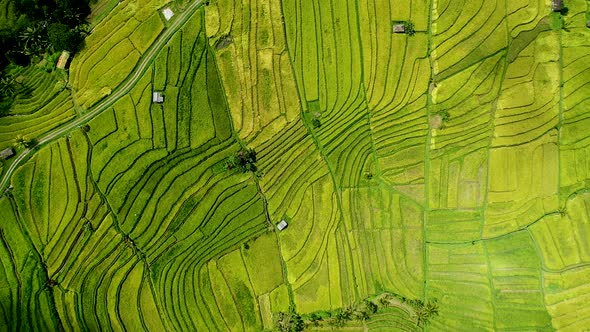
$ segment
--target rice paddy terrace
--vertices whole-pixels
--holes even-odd
[[[41,145],[4,162],[0,204],[0,330],[5,331],[210,331],[315,330],[378,331],[581,331],[590,326],[590,38],[590,0],[565,0],[561,14],[547,0],[242,0],[211,0],[207,6],[194,1],[126,0],[116,6],[100,0],[100,7],[113,9],[101,14],[82,51],[74,57],[66,78],[30,67],[20,73],[30,93],[17,97],[10,115],[0,118],[0,149],[11,145],[16,134],[37,138]],[[255,168],[243,172],[227,163],[242,151],[255,151]],[[302,326],[282,324],[296,313],[301,316]],[[168,6],[175,15],[167,21],[162,11]],[[402,23],[406,33],[393,33],[393,26]],[[280,232],[275,225],[283,219],[289,226]],[[154,102],[154,92],[160,92],[164,102]]]

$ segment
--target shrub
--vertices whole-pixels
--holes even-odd
[[[240,170],[245,173],[249,171],[252,172],[256,172],[257,168],[255,164],[257,160],[256,157],[256,152],[252,149],[242,149],[235,154],[231,156],[227,159],[225,163],[225,167],[228,171],[236,168]]]
[[[413,22],[409,21],[404,24],[405,30],[407,35],[412,36],[416,33],[415,28]]]
[[[299,314],[293,311],[288,313],[279,312],[277,320],[275,325],[279,331],[284,332],[299,332],[304,330],[304,324],[303,320]]]

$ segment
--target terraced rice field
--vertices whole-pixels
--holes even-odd
[[[20,92],[16,97],[8,115],[0,118],[0,149],[4,149],[12,145],[16,136],[21,135],[33,138],[42,135],[71,120],[76,116],[70,92],[65,87],[65,76],[58,72],[48,73],[38,67],[34,66],[14,73],[20,81]]]
[[[550,2],[537,0],[418,1],[402,0],[375,1],[213,0],[198,10],[162,47],[130,91],[85,125],[43,146],[11,176],[12,189],[0,198],[1,313],[0,330],[258,331],[275,329],[280,313],[295,311],[303,316],[308,330],[381,331],[582,331],[589,326],[590,216],[590,103],[590,28],[590,1],[566,0],[567,16],[551,12]],[[76,117],[116,90],[168,25],[159,14],[168,5],[181,12],[190,2],[151,1],[147,6],[126,0],[101,20],[70,68],[72,93],[54,95],[40,83],[33,102],[16,103],[19,113],[39,122],[73,99],[79,107],[63,106]],[[367,299],[379,305],[367,320],[354,319],[341,325],[312,325],[311,314],[332,316]],[[246,147],[256,151],[256,173],[226,169],[224,161]],[[419,311],[405,300],[437,301],[439,313],[419,325]],[[392,23],[412,21],[416,34],[392,34]],[[9,140],[20,124],[8,123],[0,133],[0,143]],[[387,303],[377,301],[382,294],[395,294],[399,300]],[[164,103],[152,103],[155,90],[164,93]],[[290,225],[281,232],[274,226],[283,219]]]
[[[133,1],[125,1],[118,5],[95,27],[90,35],[86,40],[86,47],[72,61],[71,68],[70,83],[76,94],[77,103],[84,109],[89,108],[103,98],[111,94],[112,90],[120,84],[134,69],[141,56],[154,41],[164,28],[163,19],[157,9],[165,4],[167,0],[152,0],[141,4]]]

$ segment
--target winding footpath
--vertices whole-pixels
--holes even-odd
[[[135,68],[122,84],[117,87],[114,92],[98,104],[94,106],[84,115],[49,132],[44,136],[37,140],[37,146],[51,142],[61,137],[68,132],[86,123],[109,108],[118,100],[129,92],[141,77],[160,51],[176,31],[183,26],[190,17],[203,2],[203,0],[197,0],[189,5],[156,40],[142,57]],[[18,155],[7,170],[0,182],[0,198],[4,193],[4,189],[9,181],[14,171],[20,166],[21,162],[34,153],[35,148],[31,149],[26,149]]]

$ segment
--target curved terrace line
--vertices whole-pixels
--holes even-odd
[[[148,51],[144,54],[136,67],[123,83],[116,88],[114,93],[110,95],[104,100],[91,108],[89,112],[69,123],[54,129],[38,140],[36,147],[32,149],[27,148],[16,158],[7,170],[0,184],[0,191],[6,186],[12,174],[20,164],[21,162],[34,153],[36,148],[46,143],[54,141],[71,130],[84,124],[111,107],[116,101],[126,95],[140,79],[145,71],[171,37],[175,33],[183,26],[196,10],[202,4],[203,0],[196,0],[181,14],[177,18],[158,38],[150,47]],[[0,197],[5,193],[2,190]]]

